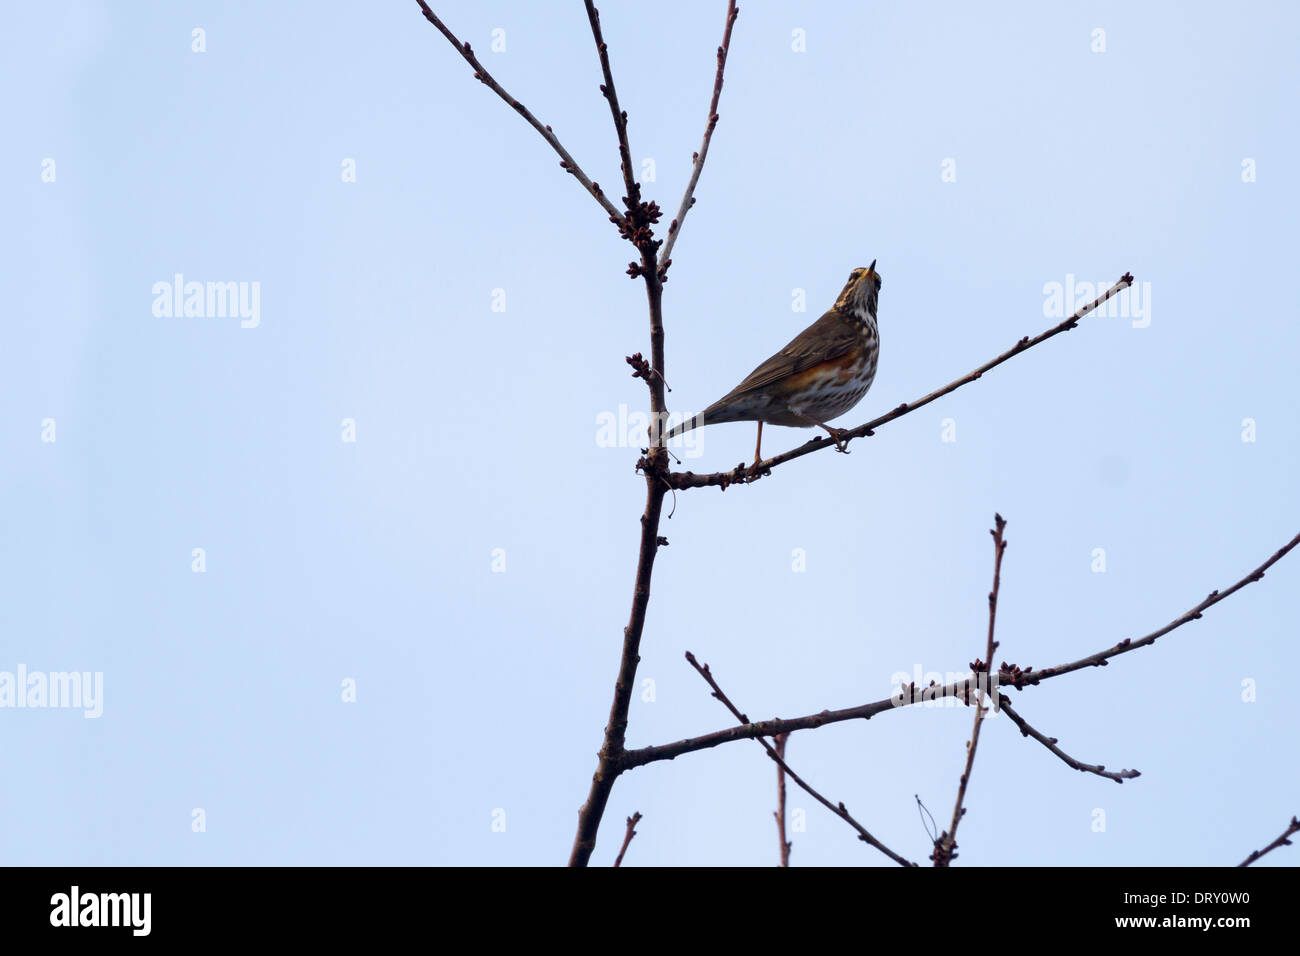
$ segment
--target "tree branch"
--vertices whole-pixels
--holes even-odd
[[[1017,726],[1023,735],[1034,738],[1073,769],[1107,778],[1122,784],[1125,779],[1132,779],[1141,775],[1139,771],[1126,769],[1117,772],[1106,770],[1104,765],[1089,765],[1076,760],[1056,746],[1058,738],[1048,737],[1034,728],[1017,713],[1006,698],[1002,695],[999,707]]]
[[[621,110],[617,96],[607,46],[602,35],[598,11],[591,0],[585,0],[586,11],[597,48],[605,83],[600,88],[610,107],[617,136],[622,174],[627,195],[623,200],[628,209],[633,209],[640,201],[640,189],[633,174],[627,130],[627,113]]]
[[[636,834],[635,827],[638,822],[642,819],[642,815],[639,811],[634,813],[633,816],[627,818],[627,823],[626,830],[623,842],[619,852],[612,866],[616,868],[620,867],[631,841]]]
[[[574,176],[584,188],[596,199],[609,215],[612,222],[622,226],[625,218],[605,195],[599,184],[592,182],[554,134],[550,126],[542,124],[524,105],[503,89],[476,58],[469,43],[463,43],[452,33],[423,0],[416,0],[425,18],[442,33],[474,70],[474,78],[480,80],[517,112],[546,140],[561,158],[561,167]]]
[[[941,834],[935,842],[931,858],[936,867],[948,867],[957,856],[956,836],[959,824],[966,812],[963,803],[972,770],[985,713],[982,701],[984,691],[979,684],[979,678],[982,673],[986,681],[991,668],[991,663],[998,645],[994,638],[997,604],[1000,587],[1000,569],[1006,545],[1003,535],[1006,522],[1000,515],[995,513],[995,528],[990,531],[994,541],[995,558],[992,588],[988,596],[989,607],[986,656],[983,661],[977,659],[971,667],[977,681],[975,692],[973,731],[967,746],[965,767],[960,779],[950,830]],[[990,694],[998,693],[995,688],[988,688]]]
[[[911,867],[917,865],[894,852],[879,841],[850,815],[843,802],[833,804],[799,777],[769,743],[760,737],[758,741],[782,771],[807,793],[850,825],[858,832],[858,838],[879,850],[901,865]],[[700,665],[692,653],[688,650],[685,657],[712,688],[712,695],[726,706],[742,725],[750,724],[749,718],[737,709],[713,678],[708,665]]]
[[[1010,684],[1018,689],[1037,684],[1043,680],[1091,666],[1107,666],[1109,659],[1152,644],[1159,638],[1191,621],[1200,619],[1205,611],[1249,584],[1262,579],[1269,568],[1300,544],[1299,533],[1256,569],[1223,591],[1213,590],[1198,604],[1163,627],[1137,640],[1125,639],[1112,647],[1069,663],[1036,671],[1031,668],[1008,667],[1004,662],[998,682]]]
[[[623,770],[707,749],[734,741],[816,728],[828,724],[871,717],[927,701],[951,697],[965,698],[971,693],[973,678],[965,678],[948,685],[920,688],[910,685],[889,698],[850,708],[831,710],[790,719],[773,719],[725,729],[675,742],[625,751],[622,761]],[[1199,619],[1205,610],[1265,575],[1265,571],[1300,544],[1299,533],[1262,564],[1226,590],[1213,592],[1198,605],[1160,629],[1138,640],[1126,639],[1104,650],[1072,662],[1039,671],[1003,664],[998,673],[998,683],[1023,688],[1089,666],[1106,666],[1108,659],[1154,643],[1156,639],[1193,620]]]
[[[786,818],[786,792],[784,763],[786,747],[790,734],[780,734],[775,737],[773,744],[776,753],[780,760],[777,764],[778,800],[777,809],[774,813],[779,839],[779,867],[788,868],[792,843],[787,839]]]
[[[425,18],[442,33],[474,70],[474,77],[484,83],[534,127],[561,157],[561,163],[604,208],[622,236],[635,244],[641,254],[641,264],[633,263],[628,274],[645,276],[651,323],[652,374],[646,378],[656,422],[662,422],[665,404],[664,339],[662,320],[662,280],[658,269],[657,248],[651,227],[661,215],[655,203],[638,202],[639,190],[631,176],[630,154],[626,144],[625,118],[617,105],[606,47],[600,35],[598,16],[591,4],[587,5],[606,82],[605,91],[614,116],[629,194],[627,215],[618,212],[598,185],[590,180],[547,125],[542,124],[524,105],[504,90],[475,57],[469,44],[460,42],[423,0],[416,0]],[[633,683],[639,658],[639,648],[649,597],[653,565],[657,550],[666,541],[658,535],[664,494],[670,489],[663,476],[668,469],[666,448],[652,447],[638,465],[646,473],[647,503],[641,518],[642,530],[632,608],[627,627],[613,702],[588,800],[579,811],[579,824],[570,861],[571,865],[586,865],[594,848],[596,835],[614,780],[619,776]]]
[[[632,263],[627,272],[634,278],[640,275],[645,281],[650,322],[651,358],[649,370],[644,370],[644,360],[627,359],[634,369],[634,376],[644,380],[649,390],[652,416],[651,439],[647,453],[636,464],[646,479],[646,504],[641,519],[641,534],[632,604],[628,625],[624,628],[624,639],[610,715],[588,797],[579,811],[579,820],[570,859],[570,866],[586,866],[596,843],[598,830],[615,780],[621,775],[630,702],[640,658],[639,651],[649,601],[654,564],[658,549],[669,542],[659,534],[664,496],[671,489],[665,478],[669,468],[668,451],[656,437],[666,416],[665,354],[662,303],[663,283],[658,268],[657,250],[661,241],[654,239],[651,227],[660,217],[654,202],[633,201],[619,227],[621,234],[635,245],[641,254],[640,264]],[[593,24],[604,70],[609,67],[597,24]],[[622,122],[621,111],[616,119],[616,127]],[[630,189],[629,199],[640,192]],[[612,78],[606,89],[613,92]]]
[[[586,866],[595,847],[598,829],[614,782],[624,769],[625,742],[630,702],[640,657],[639,648],[649,601],[653,567],[658,548],[667,543],[658,533],[666,488],[660,477],[666,469],[665,448],[651,449],[652,461],[647,463],[647,503],[641,519],[642,530],[630,620],[624,631],[623,647],[610,715],[588,797],[579,811],[579,822],[570,859],[570,866]],[[653,395],[656,385],[662,395],[662,378],[648,382]],[[660,326],[659,351],[662,356],[662,330]],[[647,284],[655,277],[651,271],[647,276]]]
[[[1290,836],[1300,831],[1300,819],[1293,817],[1287,828],[1282,834],[1263,849],[1254,851],[1237,867],[1241,868],[1248,867],[1262,856],[1283,845],[1291,845]]]
[[[1112,288],[1059,324],[1032,338],[1024,337],[1010,349],[963,376],[911,403],[904,403],[887,413],[858,427],[840,432],[841,440],[872,436],[875,429],[929,404],[959,388],[978,379],[985,373],[1015,356],[1057,335],[1076,327],[1080,320],[1110,298],[1132,285],[1135,279],[1127,272]],[[835,447],[837,442],[827,437],[818,437],[789,451],[747,467],[742,464],[732,471],[698,475],[688,471],[671,473],[667,479],[674,488],[681,489],[711,486],[727,487],[733,484],[751,482],[768,474],[776,466],[827,447]]]
[[[738,15],[736,0],[729,0],[722,43],[717,50],[717,66],[713,91],[700,150],[693,155],[692,172],[676,217],[670,225],[661,256],[661,270],[665,272],[671,263],[670,255],[688,211],[695,204],[694,194],[708,151],[713,133],[719,119],[717,111],[723,84],[725,65],[729,50],[734,23]]]

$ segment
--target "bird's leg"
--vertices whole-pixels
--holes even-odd
[[[838,452],[848,454],[847,445],[850,439],[845,430],[830,426],[805,414],[798,408],[788,406],[790,412],[807,422],[808,426],[817,426],[826,431],[836,446]]]
[[[817,425],[825,430],[835,444],[838,452],[849,454],[847,446],[849,439],[846,430],[837,428],[818,422]]]
[[[758,422],[756,450],[754,462],[754,466],[757,466],[761,460],[761,443],[762,437],[763,423],[760,419]]]

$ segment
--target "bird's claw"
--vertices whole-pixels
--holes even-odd
[[[822,426],[827,432],[830,438],[835,445],[838,452],[846,454],[850,453],[847,446],[851,439],[843,429],[833,428],[829,426]]]

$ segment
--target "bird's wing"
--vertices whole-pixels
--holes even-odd
[[[743,381],[716,404],[723,405],[744,394],[766,386],[830,360],[843,356],[858,344],[857,334],[850,324],[832,310],[824,314],[777,353],[758,366]]]

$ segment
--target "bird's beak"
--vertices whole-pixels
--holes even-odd
[[[876,260],[873,260],[869,266],[867,272],[874,272],[876,264]]]

